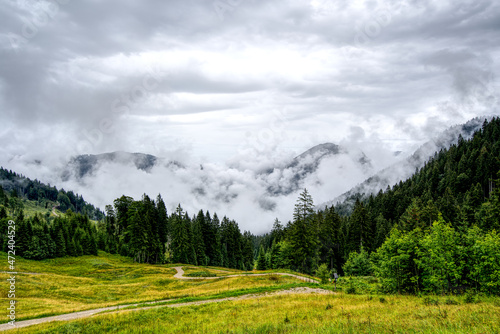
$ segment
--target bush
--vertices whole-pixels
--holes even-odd
[[[343,267],[345,274],[351,276],[370,276],[373,272],[369,254],[362,248],[360,254],[355,251],[350,253],[348,258],[346,262]]]
[[[450,298],[448,298],[447,300],[446,298],[445,304],[448,305],[459,305],[459,302],[454,299]]]
[[[321,284],[327,284],[329,280],[330,272],[329,274],[328,268],[326,264],[321,264],[316,271],[316,276],[320,278],[321,282]]]
[[[474,291],[469,291],[465,294],[464,298],[464,302],[468,304],[473,303],[475,303],[477,300],[477,296]]]
[[[349,284],[346,289],[346,293],[349,294],[356,294],[356,287],[354,285],[352,279],[351,281],[350,279]]]
[[[427,297],[424,297],[423,301],[424,305],[428,305],[426,306],[432,305],[436,306],[439,305],[439,301],[438,300],[433,298],[429,296],[425,296]]]

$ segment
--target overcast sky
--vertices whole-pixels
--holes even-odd
[[[0,108],[2,155],[44,155],[48,151],[95,153],[120,150],[158,154],[187,149],[196,156],[205,156],[211,161],[224,161],[238,153],[245,145],[299,151],[319,142],[337,142],[352,137],[361,140],[374,136],[398,148],[427,139],[429,133],[466,120],[474,116],[499,112],[497,103],[500,36],[500,3],[496,1],[349,1],[337,0],[289,1],[226,0],[214,1],[129,1],[125,0],[55,1],[5,0],[0,3]]]
[[[167,1],[95,0],[5,0],[0,2],[0,163],[7,167],[14,161],[67,160],[70,155],[118,151],[141,152],[187,160],[235,164],[244,158],[247,162],[292,156],[322,142],[383,146],[390,150],[411,151],[435,133],[479,115],[499,114],[500,2],[494,0],[440,1],[270,0],[171,0]]]

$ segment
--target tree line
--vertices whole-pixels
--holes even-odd
[[[169,216],[162,197],[158,195],[155,201],[145,194],[139,202],[128,196],[123,196],[114,201],[114,206],[106,205],[106,218],[98,227],[99,232],[98,243],[100,248],[110,253],[117,253],[134,258],[136,262],[155,263],[172,262],[208,266],[220,266],[244,270],[253,270],[253,252],[252,235],[248,232],[241,233],[238,225],[235,221],[225,217],[220,220],[215,212],[213,216],[207,211],[200,210],[196,215],[190,216],[179,204],[174,212]]]
[[[97,245],[97,240],[98,232],[95,224],[92,223],[87,216],[68,210],[64,217],[56,217],[52,220],[47,220],[39,214],[26,218],[22,212],[14,218],[16,230],[15,245],[16,255],[27,259],[40,260],[51,258],[68,256],[97,255],[98,250]],[[9,219],[4,208],[0,208],[0,215],[0,246],[3,251],[7,251],[8,247],[7,228]]]

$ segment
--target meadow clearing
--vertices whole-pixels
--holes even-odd
[[[377,280],[373,278],[340,279],[336,292],[332,284],[322,285],[303,282],[294,277],[276,275],[260,276],[247,276],[205,280],[184,280],[172,278],[176,272],[173,265],[156,265],[138,264],[127,258],[100,252],[98,256],[89,256],[38,261],[18,259],[17,270],[28,274],[18,274],[17,287],[17,320],[31,319],[105,307],[122,305],[122,309],[109,311],[88,318],[66,322],[53,322],[7,331],[13,333],[264,333],[498,333],[500,329],[500,299],[481,295],[467,296],[420,296],[386,295],[377,293]],[[182,266],[186,274],[204,272],[223,276],[248,273],[231,269],[191,266]],[[322,289],[329,293],[292,293],[306,288]],[[7,283],[1,291],[2,304],[7,305]],[[6,253],[0,253],[0,260],[7,262]],[[159,305],[145,304],[153,301],[165,301]],[[4,281],[8,276],[3,272],[0,277]],[[139,304],[126,308],[129,304]]]

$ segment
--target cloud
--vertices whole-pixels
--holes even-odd
[[[216,163],[220,171],[213,177],[224,179],[226,167],[240,171],[260,172],[283,164],[314,145],[331,142],[362,151],[370,157],[379,155],[391,162],[390,151],[410,152],[437,133],[476,116],[499,114],[498,83],[500,33],[500,4],[494,0],[468,1],[349,1],[341,0],[227,1],[223,11],[217,10],[212,1],[177,0],[142,3],[131,1],[8,0],[0,3],[0,125],[0,164],[9,168],[22,161],[42,160],[53,175],[72,155],[115,151],[142,152],[169,157],[172,153],[194,165]],[[235,192],[255,205],[256,211],[284,205],[281,201],[264,199],[240,189],[238,185],[259,192],[263,186],[252,174],[243,176],[234,175],[237,182],[224,188],[230,198]],[[311,180],[322,198],[321,186],[328,175],[326,167],[319,180]],[[372,159],[374,169],[385,167],[384,159]],[[33,166],[24,172],[38,174]],[[357,182],[360,173],[352,176],[352,182]]]

